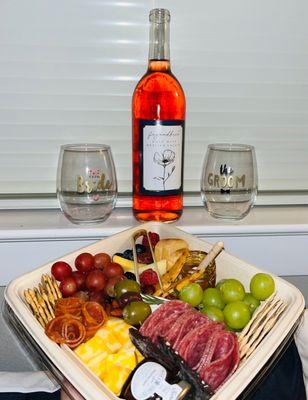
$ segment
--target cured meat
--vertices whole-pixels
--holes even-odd
[[[86,329],[86,334],[85,341],[86,341],[93,337],[100,327],[107,321],[108,317],[103,307],[99,303],[91,301],[83,302],[82,309],[82,321]]]
[[[207,320],[207,317],[202,315],[201,313],[193,309],[186,312],[179,317],[173,325],[166,337],[166,339],[175,350],[177,350],[178,345],[183,338],[189,331],[193,329],[197,326],[205,319]]]
[[[65,314],[54,318],[46,325],[45,330],[46,335],[52,340],[59,344],[66,344],[72,348],[77,347],[85,338],[86,334],[86,330],[84,326],[78,318],[69,314]]]
[[[99,303],[92,301],[86,301],[82,306],[82,317],[84,325],[89,327],[93,327],[93,326],[97,327],[97,329],[104,324],[107,320],[107,315],[104,309]]]
[[[60,316],[66,314],[70,314],[75,316],[78,317],[81,315],[81,308],[83,304],[82,300],[76,297],[70,297],[66,298],[62,298],[58,300],[57,301],[55,307],[55,317]]]
[[[166,302],[162,305],[147,318],[140,329],[140,333],[143,335],[151,338],[152,336],[155,337],[155,333],[157,329],[158,323],[162,321],[169,316],[175,314],[179,316],[188,310],[191,310],[192,308],[190,305],[184,302],[176,300]]]
[[[198,364],[197,371],[202,379],[206,382],[215,390],[234,372],[239,362],[238,346],[237,339],[234,333],[222,330],[217,330],[211,336]]]
[[[202,323],[202,324],[191,331],[182,339],[177,348],[178,352],[191,368],[196,370],[199,362],[201,358],[205,351],[209,351],[205,348],[213,334],[217,330],[223,330],[224,325],[220,323],[207,320]]]
[[[182,379],[191,385],[189,392],[185,394],[185,399],[190,400],[208,400],[213,395],[213,391],[206,383],[202,381],[197,373],[191,370],[178,354],[160,337],[158,339],[158,345],[154,345],[150,339],[140,334],[140,332],[136,329],[131,328],[129,331],[130,337],[132,342],[135,346],[145,358],[150,358],[156,361],[163,366],[169,371],[169,384],[175,383]],[[121,398],[125,398],[125,387],[120,396]]]
[[[162,305],[151,315],[147,319],[140,329],[140,333],[148,338],[154,343],[158,345],[164,340],[168,346],[186,362],[189,368],[197,373],[203,381],[215,391],[234,372],[238,365],[239,361],[239,352],[237,338],[235,334],[224,329],[225,325],[222,323],[214,322],[187,304],[177,300],[172,300]]]
[[[151,336],[150,337],[153,342],[156,343],[159,336],[165,338],[168,334],[170,331],[170,326],[173,326],[174,324],[182,314],[180,315],[177,313],[173,313],[168,316],[160,321],[158,323],[153,331]]]
[[[99,303],[91,301],[83,301],[78,298],[61,298],[56,304],[55,312],[56,317],[52,319],[45,329],[46,335],[52,340],[59,344],[65,343],[72,348],[77,347],[78,345],[94,336],[97,331],[107,320],[107,315],[103,307]]]

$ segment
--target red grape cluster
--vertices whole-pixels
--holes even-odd
[[[76,269],[74,272],[70,265],[63,261],[57,261],[52,265],[51,272],[55,279],[60,282],[60,289],[63,297],[77,296],[87,300],[103,303],[108,296],[114,296],[114,287],[117,282],[125,279],[124,270],[119,264],[112,262],[111,257],[106,253],[99,253],[93,256],[92,254],[84,252],[78,255],[75,260],[75,265]]]
[[[125,273],[121,265],[112,261],[111,257],[107,253],[101,252],[97,254],[93,255],[87,252],[78,255],[75,260],[75,271],[66,261],[58,261],[53,264],[51,268],[51,272],[55,279],[60,282],[59,287],[63,297],[79,297],[86,301],[95,301],[103,305],[111,301],[116,297],[115,286],[121,281],[126,280],[125,287],[132,284],[127,280],[135,280],[135,275],[129,271]],[[147,237],[142,237],[142,244],[136,244],[138,263],[149,264],[153,262]],[[152,293],[155,290],[154,285],[157,280],[153,281],[153,273],[150,277],[148,271],[145,278],[147,285],[142,285],[145,292],[150,288]],[[121,253],[115,253],[122,257],[133,261],[133,252],[130,248]],[[153,232],[149,232],[149,236],[153,249],[159,240],[159,235]]]

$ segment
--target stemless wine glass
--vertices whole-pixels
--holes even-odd
[[[61,209],[65,216],[72,222],[78,224],[91,224],[103,222],[111,213],[115,205],[117,194],[117,181],[114,163],[110,147],[103,144],[68,144],[62,146],[60,151],[57,176],[57,195]]]
[[[213,217],[227,219],[241,219],[247,215],[254,204],[256,198],[258,181],[256,160],[254,146],[243,144],[236,144],[223,143],[219,144],[209,144],[204,161],[201,182],[201,194],[203,202],[208,211]]]

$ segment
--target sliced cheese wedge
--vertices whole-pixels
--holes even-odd
[[[112,261],[121,265],[125,272],[134,272],[134,262],[130,260],[128,260],[122,257],[116,255],[112,257]],[[163,259],[157,262],[157,266],[159,271],[161,275],[165,274],[167,270],[167,261]],[[153,269],[155,272],[155,268],[154,263],[146,265],[147,264],[139,264],[139,274],[148,269]]]

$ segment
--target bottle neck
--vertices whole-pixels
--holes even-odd
[[[170,69],[170,36],[169,21],[166,20],[158,22],[154,20],[155,21],[151,21],[150,33],[149,56],[149,66],[153,62],[160,62],[155,65],[165,67],[167,61]]]

